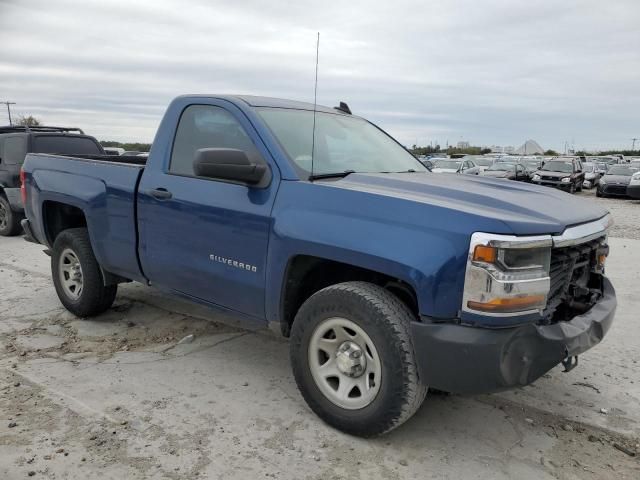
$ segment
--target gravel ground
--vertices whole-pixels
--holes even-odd
[[[595,189],[585,190],[575,195],[583,197],[587,200],[596,202],[609,210],[614,217],[615,223],[609,236],[640,240],[640,200],[627,199],[623,198],[598,198],[595,194]]]

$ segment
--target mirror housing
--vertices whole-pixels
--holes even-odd
[[[201,177],[239,182],[251,185],[256,185],[264,178],[267,171],[267,166],[263,164],[252,164],[246,153],[242,150],[227,148],[204,148],[196,151],[193,165],[194,175]]]

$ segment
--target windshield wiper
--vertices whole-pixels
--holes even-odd
[[[342,172],[325,173],[310,175],[308,178],[309,181],[311,181],[319,179],[342,178],[346,177],[347,176],[352,173],[357,173],[353,170],[346,170]]]

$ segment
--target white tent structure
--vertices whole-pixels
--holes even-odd
[[[543,149],[536,141],[529,139],[522,145],[517,149],[516,149],[514,153],[520,155],[540,155],[544,153]]]

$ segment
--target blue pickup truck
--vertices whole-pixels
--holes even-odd
[[[290,356],[294,377],[306,402],[323,420],[343,431],[362,436],[379,435],[400,425],[419,408],[429,388],[456,393],[492,392],[529,384],[560,363],[570,371],[581,353],[600,342],[612,323],[616,306],[615,290],[604,274],[610,216],[607,211],[565,193],[533,185],[465,175],[433,174],[384,131],[350,112],[346,105],[330,108],[261,96],[189,96],[175,98],[163,118],[148,158],[132,157],[70,156],[29,154],[21,173],[27,239],[48,246],[53,282],[63,306],[81,318],[96,315],[112,306],[119,282],[138,281],[239,317],[248,326],[265,326],[290,339]]]

